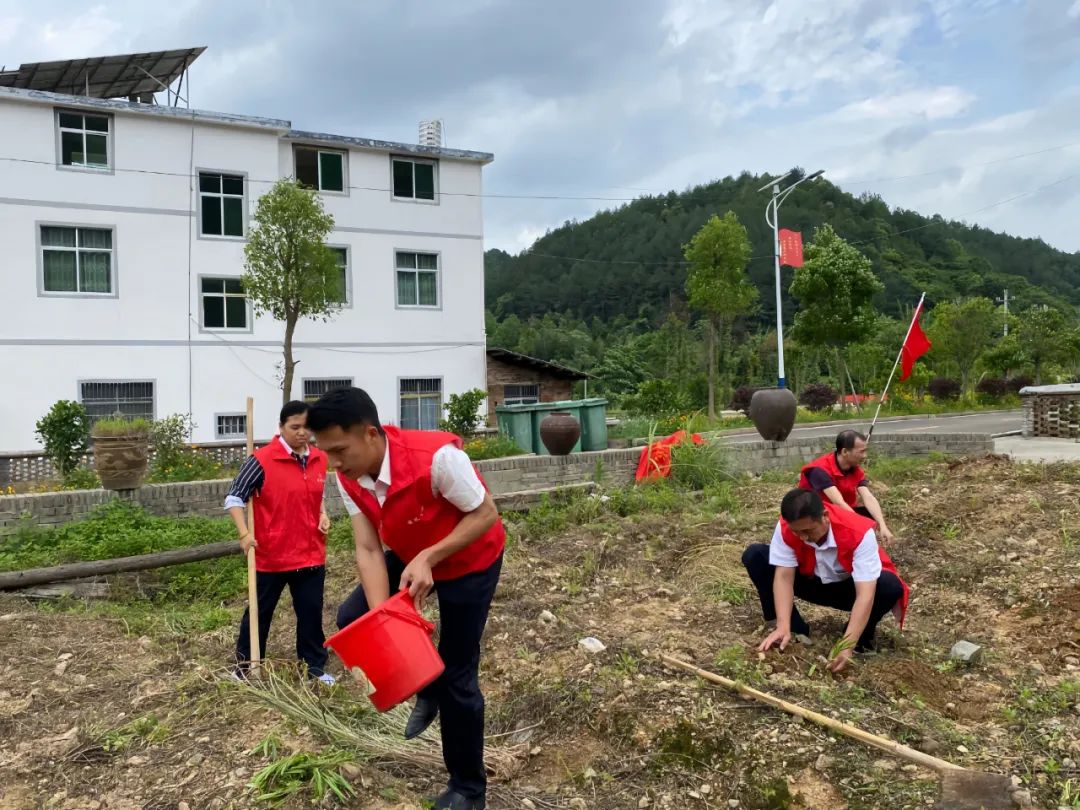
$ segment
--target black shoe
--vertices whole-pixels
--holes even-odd
[[[438,713],[438,703],[433,700],[422,698],[418,698],[407,723],[404,734],[406,740],[410,740],[420,735],[433,723]]]
[[[446,790],[435,802],[433,806],[433,810],[485,810],[486,804],[486,800],[483,796],[473,799],[469,799],[453,790]]]

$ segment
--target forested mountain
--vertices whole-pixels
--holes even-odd
[[[584,222],[569,222],[545,235],[518,257],[492,249],[485,254],[487,306],[500,320],[512,314],[524,319],[552,312],[570,314],[583,320],[640,319],[659,324],[669,312],[684,310],[686,270],[682,248],[711,215],[734,211],[749,233],[753,250],[748,272],[760,292],[760,304],[751,322],[764,326],[774,321],[772,234],[763,217],[768,194],[756,191],[768,179],[746,173],[676,193],[642,198],[617,209],[603,212]],[[827,223],[869,258],[884,287],[874,304],[883,312],[895,316],[910,308],[924,289],[930,308],[937,302],[972,296],[998,297],[1006,287],[1018,310],[1037,303],[1070,308],[1080,305],[1080,255],[1061,252],[1039,240],[1018,238],[889,206],[874,194],[855,196],[821,178],[798,187],[781,207],[781,226],[801,231],[808,242],[816,226]],[[793,314],[787,290],[791,280],[790,269],[784,269],[785,321]]]

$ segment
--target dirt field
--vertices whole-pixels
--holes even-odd
[[[520,762],[513,776],[493,782],[489,808],[914,808],[934,806],[938,786],[933,774],[667,669],[655,660],[658,653],[672,654],[966,766],[1018,776],[1037,807],[1080,807],[1080,467],[1019,467],[991,457],[967,463],[889,464],[875,479],[897,540],[890,551],[913,590],[908,626],[901,636],[891,618],[882,623],[880,653],[861,659],[840,679],[822,672],[825,656],[843,628],[843,617],[808,608],[814,640],[761,659],[753,649],[762,634],[760,615],[738,560],[747,543],[767,541],[788,476],[740,482],[730,495],[700,499],[668,492],[577,501],[564,509],[544,509],[511,523],[512,542],[486,639],[483,673],[491,744],[513,748]],[[218,677],[231,652],[234,629],[136,634],[119,618],[0,596],[0,808],[191,810],[261,806],[247,785],[272,757],[250,751],[270,734],[280,739],[284,752],[319,752],[334,742],[289,720]],[[439,788],[439,772],[360,759],[345,772],[360,794],[347,807],[415,809]],[[326,627],[353,577],[348,553],[340,550],[331,559]],[[290,656],[292,625],[286,596],[270,639],[271,655]],[[970,667],[948,661],[949,648],[961,638],[985,645],[982,660]],[[334,690],[334,706],[365,698],[350,684]],[[586,653],[577,642],[594,635],[607,649]],[[281,805],[290,809],[312,805],[303,791]],[[241,597],[229,609],[239,616]]]

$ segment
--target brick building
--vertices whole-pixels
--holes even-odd
[[[487,387],[489,415],[489,423],[495,424],[495,408],[502,405],[529,404],[567,400],[572,399],[574,382],[591,380],[591,375],[563,366],[501,348],[488,348],[487,353]]]

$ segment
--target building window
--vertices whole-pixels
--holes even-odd
[[[295,176],[297,181],[320,191],[343,193],[345,189],[345,152],[320,149],[313,147],[296,146],[294,150]]]
[[[80,382],[80,401],[86,410],[91,424],[102,418],[110,418],[119,412],[123,417],[153,419],[155,414],[154,385],[153,381],[123,381],[91,380]]]
[[[330,247],[330,250],[334,253],[338,268],[338,274],[334,280],[335,284],[333,292],[329,296],[330,300],[341,305],[348,305],[350,301],[349,262],[349,252],[347,247]]]
[[[207,329],[245,330],[249,328],[249,305],[241,281],[235,278],[201,278],[202,326]]]
[[[399,199],[411,199],[425,201],[434,201],[436,197],[437,165],[435,161],[409,159],[394,157],[392,161],[393,196]]]
[[[50,226],[42,225],[40,229],[42,252],[42,290],[47,293],[75,293],[93,295],[109,295],[113,293],[113,234],[111,229]]]
[[[243,237],[245,230],[244,214],[245,200],[244,177],[240,175],[200,172],[199,177],[201,235]]]
[[[110,117],[103,115],[93,115],[74,112],[57,111],[57,120],[59,138],[60,164],[66,166],[96,169],[109,169],[109,153]]]
[[[246,420],[246,414],[240,413],[232,414],[219,414],[215,416],[216,427],[215,434],[217,439],[228,440],[226,439],[246,438],[247,427]]]
[[[339,389],[353,387],[353,378],[315,378],[315,379],[303,379],[303,393],[304,401],[309,402],[313,402],[328,392]]]
[[[438,307],[438,289],[439,259],[438,254],[397,251],[396,256],[397,284],[397,306],[402,307]]]
[[[403,429],[422,430],[437,430],[442,420],[442,405],[441,380],[437,378],[401,379],[400,384],[400,425]]]
[[[515,385],[504,385],[504,405],[522,405],[535,404],[539,402],[539,384],[513,384]]]

